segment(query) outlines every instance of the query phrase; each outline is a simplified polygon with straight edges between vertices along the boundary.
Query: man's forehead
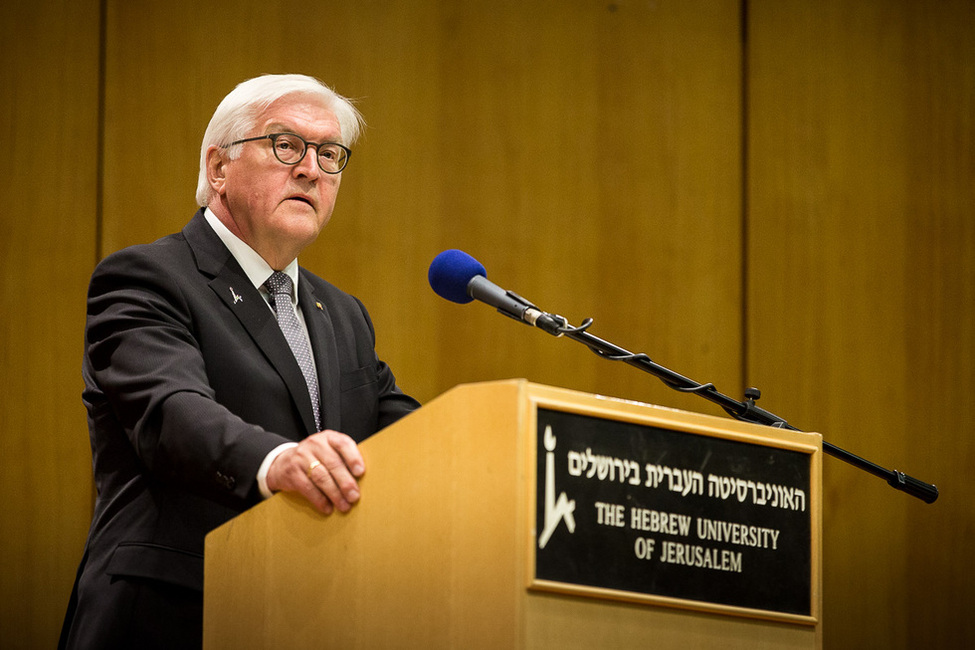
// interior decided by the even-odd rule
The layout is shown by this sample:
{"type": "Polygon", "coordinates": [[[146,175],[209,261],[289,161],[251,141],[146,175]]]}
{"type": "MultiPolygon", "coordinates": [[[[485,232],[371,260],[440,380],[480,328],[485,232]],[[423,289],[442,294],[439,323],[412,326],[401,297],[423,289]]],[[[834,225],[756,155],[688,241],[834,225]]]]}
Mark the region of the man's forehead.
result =
{"type": "Polygon", "coordinates": [[[258,115],[256,123],[265,130],[291,130],[300,129],[305,131],[312,130],[331,136],[341,136],[341,125],[336,116],[323,99],[314,96],[304,95],[288,95],[273,102],[258,115]]]}

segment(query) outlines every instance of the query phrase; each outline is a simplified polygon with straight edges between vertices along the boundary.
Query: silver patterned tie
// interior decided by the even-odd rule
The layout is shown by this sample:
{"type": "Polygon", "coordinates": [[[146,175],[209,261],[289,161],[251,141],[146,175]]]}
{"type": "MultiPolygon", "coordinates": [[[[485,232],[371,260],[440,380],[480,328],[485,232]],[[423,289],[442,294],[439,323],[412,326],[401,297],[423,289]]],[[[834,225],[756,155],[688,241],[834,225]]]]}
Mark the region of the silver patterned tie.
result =
{"type": "Polygon", "coordinates": [[[282,272],[274,272],[266,282],[265,286],[269,291],[279,324],[305,378],[315,417],[316,429],[321,429],[320,405],[318,385],[308,341],[298,320],[292,302],[292,280],[288,275],[282,272]]]}

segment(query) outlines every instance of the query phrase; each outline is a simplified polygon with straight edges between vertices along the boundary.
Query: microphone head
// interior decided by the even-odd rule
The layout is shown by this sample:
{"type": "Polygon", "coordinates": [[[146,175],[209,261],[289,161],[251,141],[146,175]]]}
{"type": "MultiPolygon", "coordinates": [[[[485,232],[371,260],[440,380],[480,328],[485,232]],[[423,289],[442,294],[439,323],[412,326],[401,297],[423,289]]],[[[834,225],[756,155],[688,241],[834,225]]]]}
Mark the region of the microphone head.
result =
{"type": "Polygon", "coordinates": [[[450,249],[442,252],[436,256],[429,267],[428,278],[431,287],[439,296],[454,302],[464,304],[473,301],[467,290],[468,285],[474,277],[479,276],[487,277],[485,267],[473,257],[462,251],[454,249],[450,249]]]}

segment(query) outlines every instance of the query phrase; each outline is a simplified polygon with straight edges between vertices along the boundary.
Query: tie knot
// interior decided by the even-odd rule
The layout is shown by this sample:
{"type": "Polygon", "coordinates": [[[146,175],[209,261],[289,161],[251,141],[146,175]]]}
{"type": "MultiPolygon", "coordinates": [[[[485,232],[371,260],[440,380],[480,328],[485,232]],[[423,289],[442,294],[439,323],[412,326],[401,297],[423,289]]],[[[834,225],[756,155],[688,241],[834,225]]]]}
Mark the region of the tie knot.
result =
{"type": "Polygon", "coordinates": [[[285,273],[279,271],[274,273],[266,280],[265,285],[272,295],[286,294],[290,300],[292,292],[292,279],[285,273]]]}

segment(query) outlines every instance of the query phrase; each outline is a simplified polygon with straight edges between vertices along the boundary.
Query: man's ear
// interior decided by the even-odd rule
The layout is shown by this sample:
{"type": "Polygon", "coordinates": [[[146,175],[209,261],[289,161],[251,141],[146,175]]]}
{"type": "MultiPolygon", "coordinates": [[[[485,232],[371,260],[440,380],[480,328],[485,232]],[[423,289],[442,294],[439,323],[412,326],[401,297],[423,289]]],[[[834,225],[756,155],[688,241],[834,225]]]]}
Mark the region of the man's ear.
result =
{"type": "Polygon", "coordinates": [[[211,145],[207,150],[206,159],[206,170],[208,182],[211,188],[216,194],[221,196],[225,194],[226,178],[226,167],[230,160],[225,156],[223,151],[215,145],[211,145]]]}

